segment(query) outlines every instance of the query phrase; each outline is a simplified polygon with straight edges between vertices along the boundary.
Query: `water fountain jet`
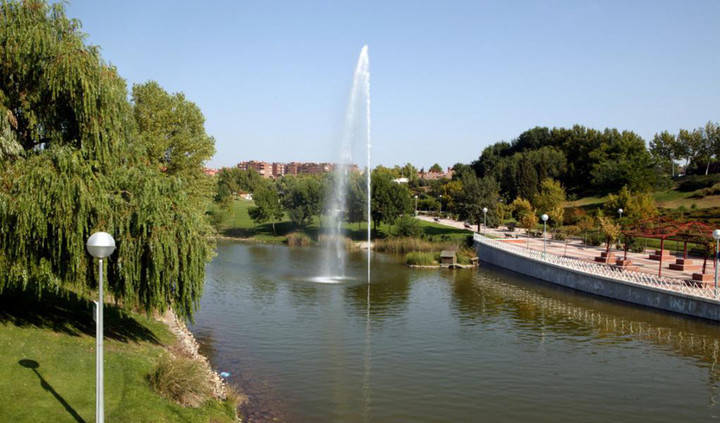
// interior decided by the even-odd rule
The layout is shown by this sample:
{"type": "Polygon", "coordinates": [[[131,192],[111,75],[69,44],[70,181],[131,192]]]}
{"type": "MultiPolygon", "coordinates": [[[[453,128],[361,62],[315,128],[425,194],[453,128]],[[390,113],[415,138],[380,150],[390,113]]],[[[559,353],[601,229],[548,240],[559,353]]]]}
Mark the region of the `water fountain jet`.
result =
{"type": "Polygon", "coordinates": [[[335,168],[332,183],[327,194],[325,204],[326,220],[323,231],[325,248],[324,265],[324,280],[341,282],[345,277],[346,249],[344,232],[342,226],[348,211],[347,197],[349,176],[352,169],[353,147],[364,145],[367,149],[366,180],[367,212],[368,283],[370,279],[370,138],[370,82],[368,48],[364,46],[360,52],[353,76],[353,81],[345,117],[343,136],[341,140],[339,159],[335,168]]]}

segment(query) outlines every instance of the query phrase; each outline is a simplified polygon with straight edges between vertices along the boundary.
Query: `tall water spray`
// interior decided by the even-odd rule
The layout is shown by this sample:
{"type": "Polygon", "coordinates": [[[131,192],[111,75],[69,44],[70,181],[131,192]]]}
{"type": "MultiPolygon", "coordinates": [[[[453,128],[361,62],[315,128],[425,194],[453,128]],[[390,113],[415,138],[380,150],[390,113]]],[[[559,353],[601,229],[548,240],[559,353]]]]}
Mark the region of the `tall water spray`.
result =
{"type": "Polygon", "coordinates": [[[368,251],[368,283],[370,279],[370,140],[370,82],[368,48],[364,46],[361,50],[353,76],[353,81],[345,117],[344,129],[340,145],[339,160],[335,169],[333,181],[327,196],[325,208],[327,215],[327,223],[325,229],[326,240],[325,269],[325,276],[334,279],[340,279],[345,276],[346,248],[342,228],[343,221],[348,211],[347,199],[349,175],[352,170],[353,151],[354,147],[365,146],[367,151],[366,182],[367,203],[366,207],[368,227],[367,233],[368,251]]]}

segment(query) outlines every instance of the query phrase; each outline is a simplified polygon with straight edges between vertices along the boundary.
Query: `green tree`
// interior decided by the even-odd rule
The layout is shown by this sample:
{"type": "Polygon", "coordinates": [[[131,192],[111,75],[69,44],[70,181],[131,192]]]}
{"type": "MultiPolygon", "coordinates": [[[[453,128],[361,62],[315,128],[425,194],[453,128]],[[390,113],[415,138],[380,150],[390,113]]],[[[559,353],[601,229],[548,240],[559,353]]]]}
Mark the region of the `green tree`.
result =
{"type": "Polygon", "coordinates": [[[524,198],[532,198],[537,194],[539,182],[537,171],[531,159],[526,155],[521,155],[516,168],[517,169],[516,180],[518,195],[524,198]]]}
{"type": "Polygon", "coordinates": [[[600,228],[601,233],[602,233],[606,240],[606,251],[609,251],[611,244],[618,239],[621,233],[620,226],[611,219],[603,216],[599,216],[598,221],[600,228]]]}
{"type": "Polygon", "coordinates": [[[697,164],[697,161],[702,154],[704,145],[703,134],[702,129],[697,129],[691,130],[681,129],[678,134],[677,138],[678,142],[682,147],[679,148],[683,153],[686,160],[686,173],[691,164],[697,164]]]}
{"type": "Polygon", "coordinates": [[[531,204],[528,200],[518,197],[510,205],[512,212],[512,216],[519,222],[525,214],[531,213],[534,214],[535,212],[531,204]]]}
{"type": "Polygon", "coordinates": [[[591,172],[593,185],[600,192],[614,191],[618,187],[627,185],[634,190],[647,190],[653,187],[656,181],[652,158],[646,148],[644,140],[632,132],[626,131],[620,132],[614,129],[605,131],[603,135],[606,141],[590,154],[595,163],[591,172]]]}
{"type": "Polygon", "coordinates": [[[13,130],[14,116],[0,104],[0,162],[17,157],[23,152],[22,146],[17,142],[17,138],[13,130]]]}
{"type": "Polygon", "coordinates": [[[429,172],[442,173],[443,171],[442,167],[437,163],[435,163],[430,167],[429,172]]]}
{"type": "Polygon", "coordinates": [[[474,172],[467,172],[462,175],[462,189],[458,198],[457,203],[459,214],[461,219],[467,220],[477,225],[479,231],[484,218],[487,217],[488,221],[488,225],[494,226],[500,223],[496,212],[499,196],[499,187],[494,178],[487,176],[481,179],[475,176],[474,172]],[[484,207],[488,209],[487,216],[483,211],[484,207]]]}
{"type": "Polygon", "coordinates": [[[564,187],[557,181],[551,178],[547,178],[542,181],[539,193],[533,198],[533,204],[535,208],[541,211],[549,213],[554,209],[563,206],[566,200],[566,193],[564,187]]]}
{"type": "Polygon", "coordinates": [[[678,143],[676,136],[666,131],[663,132],[656,134],[650,144],[650,152],[659,163],[669,164],[671,168],[671,174],[674,179],[675,176],[675,161],[678,157],[676,156],[678,149],[676,145],[678,143]]]}
{"type": "Polygon", "coordinates": [[[397,175],[396,177],[400,178],[401,177],[408,178],[409,184],[413,184],[417,181],[418,177],[418,171],[411,163],[407,163],[403,166],[395,166],[394,171],[397,175]]]}
{"type": "Polygon", "coordinates": [[[281,180],[285,184],[281,188],[282,193],[281,200],[283,207],[290,217],[292,222],[298,226],[305,226],[311,221],[312,217],[319,215],[321,211],[323,198],[322,194],[324,190],[322,185],[317,178],[309,176],[301,177],[286,177],[281,180]]]}
{"type": "Polygon", "coordinates": [[[562,226],[564,220],[565,210],[564,206],[558,205],[549,210],[547,213],[548,214],[551,226],[556,229],[562,226]]]}
{"type": "MultiPolygon", "coordinates": [[[[201,295],[204,281],[204,268],[212,253],[211,229],[205,212],[210,192],[204,192],[201,179],[190,180],[188,174],[201,174],[200,162],[186,168],[187,173],[169,174],[153,164],[149,144],[163,142],[147,134],[135,120],[125,83],[113,68],[101,60],[98,47],[86,45],[78,21],[66,18],[62,3],[50,5],[40,1],[7,1],[0,3],[0,114],[3,156],[0,165],[0,291],[13,287],[38,291],[69,286],[80,292],[97,288],[96,268],[83,245],[92,231],[103,230],[113,234],[117,243],[117,252],[107,259],[108,294],[124,304],[149,310],[173,308],[180,316],[191,316],[201,295]]],[[[197,137],[207,138],[202,129],[197,137]]]]}
{"type": "Polygon", "coordinates": [[[463,184],[461,180],[453,180],[449,181],[445,180],[446,182],[442,184],[442,198],[445,205],[444,210],[449,213],[460,213],[460,203],[465,195],[463,184]]]}
{"type": "Polygon", "coordinates": [[[652,194],[641,192],[633,192],[626,185],[616,194],[609,194],[604,206],[604,209],[607,216],[619,216],[618,209],[623,209],[623,216],[627,219],[634,221],[656,216],[658,213],[658,208],[652,194]]]}
{"type": "Polygon", "coordinates": [[[253,169],[243,170],[236,168],[222,168],[218,174],[215,201],[229,207],[229,201],[234,199],[235,195],[242,191],[252,193],[265,182],[262,176],[253,169]]]}
{"type": "Polygon", "coordinates": [[[528,239],[528,246],[529,244],[530,231],[537,226],[538,222],[538,216],[533,212],[529,213],[526,213],[521,216],[519,222],[521,227],[525,228],[528,239]]]}
{"type": "Polygon", "coordinates": [[[382,223],[394,223],[397,218],[406,213],[411,212],[413,206],[410,197],[410,193],[406,185],[393,182],[391,175],[381,171],[375,170],[372,175],[371,182],[371,216],[375,230],[382,223]]]}
{"type": "Polygon", "coordinates": [[[419,237],[422,233],[422,229],[420,225],[420,221],[414,217],[407,215],[403,215],[396,220],[395,229],[395,235],[402,237],[419,237]]]}
{"type": "Polygon", "coordinates": [[[704,174],[708,175],[711,163],[714,155],[716,159],[719,157],[717,153],[720,149],[720,127],[718,124],[708,121],[702,130],[703,136],[703,140],[700,154],[700,158],[705,161],[705,170],[704,174]]]}
{"type": "Polygon", "coordinates": [[[187,100],[183,93],[169,94],[156,82],[152,81],[143,84],[135,84],[132,90],[133,112],[143,144],[148,150],[147,154],[153,163],[157,163],[167,175],[180,175],[197,178],[202,174],[202,164],[212,157],[215,151],[213,138],[207,135],[204,128],[204,117],[198,106],[187,100]]]}
{"type": "Polygon", "coordinates": [[[349,222],[357,222],[358,224],[367,220],[367,188],[365,176],[359,173],[351,173],[348,185],[347,210],[347,218],[349,222]]]}
{"type": "Polygon", "coordinates": [[[711,153],[714,158],[716,162],[720,162],[720,124],[716,123],[709,122],[706,126],[706,132],[709,139],[710,149],[711,153]]]}
{"type": "Polygon", "coordinates": [[[281,219],[284,215],[277,189],[272,183],[265,183],[255,190],[253,194],[253,199],[255,206],[248,209],[249,216],[257,223],[263,223],[269,221],[272,223],[273,233],[276,234],[275,222],[281,219]]]}

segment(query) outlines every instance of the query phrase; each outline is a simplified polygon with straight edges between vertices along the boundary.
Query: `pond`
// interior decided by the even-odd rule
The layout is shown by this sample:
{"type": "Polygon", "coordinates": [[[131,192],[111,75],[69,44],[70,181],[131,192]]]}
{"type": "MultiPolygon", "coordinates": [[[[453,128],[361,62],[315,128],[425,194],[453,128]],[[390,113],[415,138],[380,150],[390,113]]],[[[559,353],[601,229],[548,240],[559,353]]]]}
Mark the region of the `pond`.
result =
{"type": "Polygon", "coordinates": [[[365,254],[349,254],[346,282],[333,284],[311,282],[318,275],[323,255],[321,249],[248,244],[220,241],[215,259],[208,265],[205,289],[192,330],[216,370],[231,372],[230,381],[247,393],[252,401],[246,411],[252,421],[325,422],[438,422],[489,421],[577,422],[638,421],[670,422],[707,420],[718,416],[720,327],[716,324],[611,301],[560,288],[496,268],[483,267],[471,270],[408,269],[393,256],[374,254],[368,305],[365,254]]]}

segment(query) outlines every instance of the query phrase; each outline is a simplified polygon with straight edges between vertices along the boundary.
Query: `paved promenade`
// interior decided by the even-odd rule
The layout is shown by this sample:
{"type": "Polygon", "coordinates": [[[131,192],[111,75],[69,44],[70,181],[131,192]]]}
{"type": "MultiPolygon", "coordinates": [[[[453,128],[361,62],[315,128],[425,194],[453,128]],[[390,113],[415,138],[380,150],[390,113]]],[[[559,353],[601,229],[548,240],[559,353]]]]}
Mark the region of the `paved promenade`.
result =
{"type": "MultiPolygon", "coordinates": [[[[546,244],[547,252],[556,255],[579,258],[591,262],[605,250],[605,246],[597,247],[582,244],[582,240],[554,241],[550,239],[550,235],[548,232],[546,244]]],[[[503,228],[488,228],[485,233],[507,242],[512,242],[518,245],[541,251],[543,250],[543,238],[527,238],[524,229],[518,228],[513,232],[509,232],[503,228]],[[509,238],[505,234],[511,234],[514,238],[509,238]]],[[[637,271],[658,275],[659,262],[648,257],[654,250],[647,249],[645,253],[633,253],[628,251],[627,256],[637,271]]],[[[662,276],[683,279],[692,279],[692,272],[687,272],[668,269],[669,263],[675,263],[675,258],[682,258],[682,253],[673,252],[674,256],[669,260],[663,257],[662,270],[662,276]]],[[[447,219],[436,221],[430,216],[419,215],[417,219],[462,229],[466,229],[463,222],[447,219]]],[[[714,270],[712,258],[707,261],[706,274],[712,274],[714,270]]],[[[688,259],[693,259],[694,263],[702,266],[703,259],[688,255],[688,259]]],[[[623,257],[624,251],[611,249],[616,257],[623,257]]],[[[477,225],[473,225],[472,231],[476,233],[477,225]]]]}

